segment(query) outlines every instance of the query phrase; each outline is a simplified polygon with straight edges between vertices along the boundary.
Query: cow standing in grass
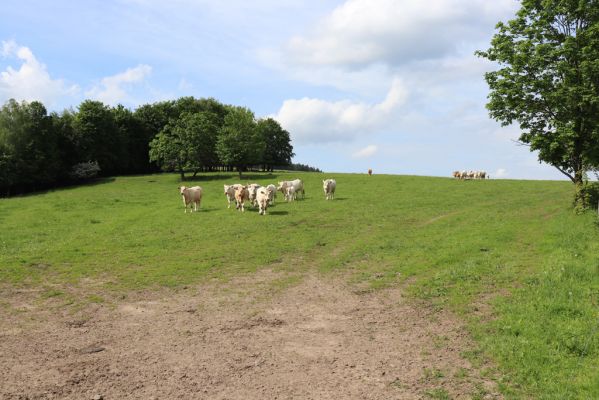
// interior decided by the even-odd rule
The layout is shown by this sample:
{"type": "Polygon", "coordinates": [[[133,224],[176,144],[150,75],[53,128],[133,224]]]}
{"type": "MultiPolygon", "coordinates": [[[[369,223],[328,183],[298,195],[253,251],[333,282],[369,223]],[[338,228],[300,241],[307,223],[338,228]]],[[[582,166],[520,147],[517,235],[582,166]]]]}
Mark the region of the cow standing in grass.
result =
{"type": "Polygon", "coordinates": [[[252,184],[247,185],[249,200],[252,206],[256,206],[257,202],[256,198],[258,189],[262,186],[256,183],[254,183],[252,184]]]}
{"type": "Polygon", "coordinates": [[[276,197],[276,192],[277,190],[275,185],[271,184],[270,184],[265,187],[269,190],[269,205],[274,205],[274,201],[276,197]]]}
{"type": "Polygon", "coordinates": [[[335,191],[336,187],[336,181],[333,179],[326,179],[328,180],[323,180],[323,188],[326,200],[329,200],[334,198],[335,191]]]}
{"type": "Polygon", "coordinates": [[[238,187],[243,186],[240,184],[235,184],[231,185],[224,185],[224,193],[227,199],[228,203],[228,208],[230,208],[231,204],[231,203],[235,201],[235,191],[238,187]]]}
{"type": "Polygon", "coordinates": [[[305,192],[304,188],[303,181],[299,179],[296,179],[292,181],[285,181],[279,182],[279,186],[277,188],[278,191],[279,189],[289,202],[288,197],[289,187],[293,187],[293,199],[296,199],[297,194],[300,193],[302,194],[302,200],[305,196],[305,192]]]}
{"type": "Polygon", "coordinates": [[[266,214],[266,211],[269,205],[270,200],[272,191],[270,188],[266,187],[261,187],[257,189],[256,197],[256,201],[258,205],[259,209],[259,214],[264,215],[266,214]]]}
{"type": "Polygon", "coordinates": [[[239,186],[235,191],[235,193],[236,209],[241,211],[244,212],[244,206],[245,202],[249,200],[249,193],[246,186],[239,186]]]}
{"type": "Polygon", "coordinates": [[[183,202],[185,209],[185,214],[187,211],[187,206],[191,203],[193,203],[193,210],[190,205],[190,212],[197,211],[200,206],[202,195],[202,188],[199,186],[190,187],[182,186],[179,189],[182,196],[183,202]]]}

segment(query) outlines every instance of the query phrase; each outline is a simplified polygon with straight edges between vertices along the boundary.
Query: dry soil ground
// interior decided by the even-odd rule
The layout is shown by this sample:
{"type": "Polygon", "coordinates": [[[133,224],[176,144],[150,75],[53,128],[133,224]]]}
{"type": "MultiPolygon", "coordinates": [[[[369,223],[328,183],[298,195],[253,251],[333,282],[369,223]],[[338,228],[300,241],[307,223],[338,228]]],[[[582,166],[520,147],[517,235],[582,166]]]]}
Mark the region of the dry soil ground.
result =
{"type": "Polygon", "coordinates": [[[88,305],[82,308],[52,307],[52,301],[40,301],[31,293],[10,289],[2,290],[6,303],[0,309],[0,399],[10,399],[113,399],[356,399],[499,398],[496,387],[460,354],[473,346],[458,319],[446,312],[440,312],[405,299],[398,288],[364,292],[336,278],[306,275],[282,285],[286,278],[270,270],[225,283],[219,282],[172,291],[134,293],[123,299],[88,305]]]}

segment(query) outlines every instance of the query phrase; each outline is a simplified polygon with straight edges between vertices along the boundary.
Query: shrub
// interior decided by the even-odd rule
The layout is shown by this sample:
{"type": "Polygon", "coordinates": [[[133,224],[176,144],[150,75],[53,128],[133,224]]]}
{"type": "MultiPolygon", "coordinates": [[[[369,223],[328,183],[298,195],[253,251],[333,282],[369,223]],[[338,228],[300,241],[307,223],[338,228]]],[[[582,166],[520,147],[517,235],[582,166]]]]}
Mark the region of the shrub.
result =
{"type": "Polygon", "coordinates": [[[69,176],[71,179],[78,180],[84,180],[91,179],[97,177],[101,169],[97,161],[87,161],[89,162],[84,162],[76,164],[72,167],[69,176]]]}

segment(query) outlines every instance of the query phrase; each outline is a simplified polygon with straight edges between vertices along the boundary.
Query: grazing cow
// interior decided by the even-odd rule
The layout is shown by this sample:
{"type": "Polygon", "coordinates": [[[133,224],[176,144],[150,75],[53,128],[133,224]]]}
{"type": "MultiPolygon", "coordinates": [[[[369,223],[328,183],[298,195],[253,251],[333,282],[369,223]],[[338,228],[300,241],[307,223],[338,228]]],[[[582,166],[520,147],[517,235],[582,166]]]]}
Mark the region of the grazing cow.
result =
{"type": "Polygon", "coordinates": [[[279,187],[278,185],[277,190],[279,190],[287,197],[288,192],[287,188],[290,186],[294,186],[293,194],[294,192],[294,199],[295,199],[296,194],[301,192],[302,194],[302,198],[306,197],[305,196],[305,192],[304,188],[303,181],[299,179],[296,179],[292,181],[285,181],[279,182],[279,187]]]}
{"type": "Polygon", "coordinates": [[[256,199],[259,209],[259,214],[264,215],[266,214],[266,211],[268,207],[271,195],[272,190],[267,187],[261,187],[257,189],[256,199]]]}
{"type": "Polygon", "coordinates": [[[460,171],[454,171],[452,174],[452,175],[454,178],[458,178],[458,180],[461,176],[461,175],[460,171]]]}
{"type": "Polygon", "coordinates": [[[244,206],[245,202],[249,200],[249,193],[247,187],[245,186],[239,185],[235,191],[236,210],[242,210],[240,211],[244,212],[244,206]]]}
{"type": "Polygon", "coordinates": [[[335,188],[336,190],[336,181],[333,179],[326,179],[328,180],[323,180],[323,188],[326,200],[329,200],[334,198],[335,188]]]}
{"type": "Polygon", "coordinates": [[[187,211],[187,206],[191,203],[193,203],[193,210],[190,205],[190,212],[197,211],[200,206],[202,194],[202,188],[199,186],[190,187],[182,186],[179,189],[182,196],[183,203],[185,208],[185,214],[187,211]]]}
{"type": "Polygon", "coordinates": [[[368,175],[371,176],[373,172],[372,169],[368,169],[368,175]]]}
{"type": "Polygon", "coordinates": [[[255,183],[247,185],[247,189],[249,194],[249,200],[252,205],[252,206],[256,206],[256,199],[257,191],[261,186],[261,185],[255,183]]]}
{"type": "Polygon", "coordinates": [[[269,201],[270,205],[273,205],[276,197],[276,192],[277,190],[275,185],[271,184],[270,184],[265,187],[269,190],[269,201]]]}

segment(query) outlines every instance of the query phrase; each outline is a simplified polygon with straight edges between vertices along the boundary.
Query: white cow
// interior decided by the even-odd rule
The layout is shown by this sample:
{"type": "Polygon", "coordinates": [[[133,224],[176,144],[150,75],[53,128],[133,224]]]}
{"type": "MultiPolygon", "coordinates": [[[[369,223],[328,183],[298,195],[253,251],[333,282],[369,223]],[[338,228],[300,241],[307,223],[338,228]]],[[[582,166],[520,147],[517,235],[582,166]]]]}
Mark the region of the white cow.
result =
{"type": "Polygon", "coordinates": [[[294,186],[290,185],[285,188],[285,198],[287,202],[292,201],[296,199],[296,191],[294,186]]]}
{"type": "Polygon", "coordinates": [[[261,187],[257,189],[256,199],[259,209],[259,214],[264,215],[266,214],[266,211],[269,205],[269,203],[271,196],[272,190],[267,187],[261,187]]]}
{"type": "Polygon", "coordinates": [[[235,191],[238,187],[243,186],[240,184],[235,184],[231,185],[224,185],[224,193],[227,199],[228,203],[228,208],[230,208],[231,204],[231,203],[235,201],[235,191]]]}
{"type": "Polygon", "coordinates": [[[278,185],[277,190],[280,190],[286,197],[288,192],[287,188],[290,186],[293,186],[294,190],[293,189],[294,195],[294,199],[296,198],[296,194],[301,192],[302,194],[302,198],[306,197],[305,196],[305,192],[304,188],[303,181],[299,179],[296,179],[292,181],[285,181],[279,182],[279,187],[278,185]]]}
{"type": "Polygon", "coordinates": [[[179,189],[182,196],[183,203],[185,208],[185,214],[187,211],[187,206],[191,203],[193,203],[193,210],[190,205],[190,212],[197,211],[200,206],[202,195],[202,188],[199,186],[190,187],[182,186],[179,189]]]}
{"type": "Polygon", "coordinates": [[[249,200],[249,193],[246,186],[241,185],[236,188],[235,193],[236,209],[241,211],[244,212],[244,209],[245,201],[249,200]]]}
{"type": "Polygon", "coordinates": [[[256,183],[254,183],[252,184],[247,185],[247,189],[249,194],[249,200],[252,205],[252,206],[256,206],[256,200],[257,190],[262,186],[256,183]]]}
{"type": "Polygon", "coordinates": [[[273,205],[276,197],[276,192],[277,190],[275,185],[271,184],[270,184],[265,187],[269,190],[269,201],[270,205],[273,205]]]}
{"type": "Polygon", "coordinates": [[[328,180],[323,180],[323,188],[326,200],[329,200],[334,198],[335,191],[336,187],[336,181],[333,179],[326,179],[328,180]]]}

